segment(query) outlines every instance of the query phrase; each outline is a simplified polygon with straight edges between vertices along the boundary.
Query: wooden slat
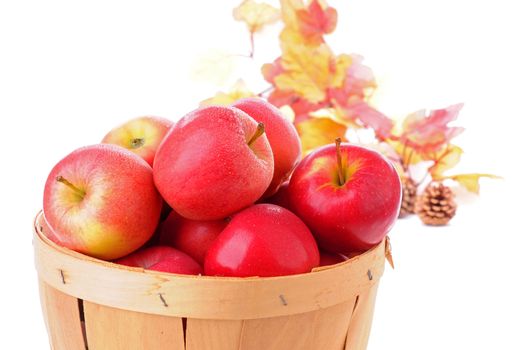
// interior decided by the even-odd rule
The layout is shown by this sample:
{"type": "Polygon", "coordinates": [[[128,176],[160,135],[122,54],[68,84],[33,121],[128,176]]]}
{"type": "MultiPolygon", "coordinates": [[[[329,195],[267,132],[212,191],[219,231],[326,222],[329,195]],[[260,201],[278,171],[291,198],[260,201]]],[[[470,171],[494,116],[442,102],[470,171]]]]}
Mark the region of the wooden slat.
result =
{"type": "Polygon", "coordinates": [[[203,276],[187,276],[148,271],[123,266],[91,258],[56,245],[43,236],[40,227],[45,231],[45,222],[38,219],[34,241],[36,265],[40,278],[55,288],[73,296],[99,304],[140,312],[200,319],[212,319],[235,320],[265,318],[304,313],[317,310],[350,301],[363,290],[367,290],[378,281],[384,271],[384,243],[365,253],[333,267],[305,274],[266,278],[223,278],[203,276]],[[371,269],[371,280],[365,274],[371,269]],[[287,306],[283,305],[282,298],[287,299],[287,306]]]}
{"type": "Polygon", "coordinates": [[[67,295],[40,281],[39,286],[43,312],[52,350],[85,350],[85,345],[82,331],[77,298],[67,295]]]}
{"type": "Polygon", "coordinates": [[[240,349],[293,350],[343,350],[349,323],[355,301],[353,300],[324,309],[307,313],[273,318],[244,321],[240,344],[240,349]]]}
{"type": "Polygon", "coordinates": [[[239,320],[213,320],[187,319],[186,340],[186,350],[236,350],[240,349],[240,335],[241,334],[243,321],[239,320]]]}
{"type": "Polygon", "coordinates": [[[104,306],[89,302],[84,302],[84,310],[87,340],[90,350],[184,350],[184,338],[181,318],[149,314],[123,310],[104,306]]]}
{"type": "Polygon", "coordinates": [[[367,348],[370,331],[373,318],[375,302],[378,286],[377,282],[369,291],[360,295],[357,305],[353,313],[348,331],[345,350],[366,350],[367,348]]]}

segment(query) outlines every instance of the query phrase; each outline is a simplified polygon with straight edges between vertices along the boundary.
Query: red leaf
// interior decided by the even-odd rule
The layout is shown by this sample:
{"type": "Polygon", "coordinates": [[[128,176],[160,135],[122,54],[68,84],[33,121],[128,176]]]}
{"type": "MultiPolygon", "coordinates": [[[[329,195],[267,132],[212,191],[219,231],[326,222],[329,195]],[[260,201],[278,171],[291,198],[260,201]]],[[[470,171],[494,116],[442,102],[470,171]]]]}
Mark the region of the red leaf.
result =
{"type": "Polygon", "coordinates": [[[319,0],[313,0],[310,4],[307,9],[301,9],[296,11],[300,32],[309,42],[316,43],[324,42],[323,35],[331,33],[335,30],[337,22],[337,12],[334,8],[330,7],[323,8],[319,2],[319,0]]]}
{"type": "Polygon", "coordinates": [[[449,143],[451,139],[460,134],[464,129],[460,127],[449,127],[448,124],[457,118],[459,112],[464,104],[455,104],[444,109],[432,110],[427,117],[424,111],[419,111],[407,116],[403,124],[403,131],[400,137],[400,141],[419,152],[423,153],[439,151],[445,145],[449,143]]]}
{"type": "Polygon", "coordinates": [[[394,124],[392,120],[362,100],[358,100],[353,103],[345,107],[341,107],[347,117],[353,121],[359,121],[363,126],[372,128],[375,132],[378,138],[382,140],[387,139],[389,136],[394,124]]]}
{"type": "Polygon", "coordinates": [[[281,64],[281,57],[279,57],[272,62],[274,63],[267,63],[262,66],[261,71],[263,76],[265,80],[274,85],[275,85],[275,83],[274,78],[278,75],[283,74],[284,70],[281,64]]]}
{"type": "Polygon", "coordinates": [[[356,55],[351,55],[352,63],[347,70],[345,79],[342,86],[343,87],[330,89],[328,93],[330,100],[335,100],[340,105],[347,105],[349,99],[358,97],[363,100],[366,96],[367,89],[374,89],[376,85],[373,73],[370,68],[362,64],[363,57],[356,55]]]}

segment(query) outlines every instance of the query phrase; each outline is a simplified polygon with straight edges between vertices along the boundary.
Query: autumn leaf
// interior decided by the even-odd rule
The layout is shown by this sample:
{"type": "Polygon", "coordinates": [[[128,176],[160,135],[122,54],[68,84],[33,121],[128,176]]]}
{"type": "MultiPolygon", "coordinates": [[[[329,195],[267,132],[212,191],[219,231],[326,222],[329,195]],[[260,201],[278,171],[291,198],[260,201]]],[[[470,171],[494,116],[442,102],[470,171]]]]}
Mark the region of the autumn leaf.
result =
{"type": "Polygon", "coordinates": [[[434,110],[427,116],[424,110],[413,113],[406,117],[403,124],[403,131],[399,138],[403,144],[406,144],[418,152],[425,153],[439,151],[444,145],[448,144],[450,140],[461,133],[464,129],[460,127],[449,127],[448,124],[452,121],[456,119],[459,112],[464,104],[457,104],[444,109],[434,110]]]}
{"type": "Polygon", "coordinates": [[[433,180],[439,180],[443,178],[444,172],[452,168],[459,163],[463,150],[459,147],[455,145],[449,144],[445,148],[437,157],[434,161],[434,165],[429,168],[429,172],[433,180]]]}
{"type": "Polygon", "coordinates": [[[250,33],[254,33],[259,31],[266,25],[271,24],[279,20],[281,16],[280,11],[267,3],[262,3],[251,0],[244,0],[240,5],[233,10],[233,15],[234,19],[245,23],[250,33]]]}
{"type": "Polygon", "coordinates": [[[243,80],[239,79],[234,85],[228,92],[218,92],[214,97],[204,100],[200,104],[200,106],[215,105],[229,105],[242,98],[256,96],[247,87],[243,80]]]}
{"type": "Polygon", "coordinates": [[[348,68],[342,86],[328,90],[328,98],[341,106],[347,106],[350,100],[354,100],[358,98],[363,99],[370,96],[377,86],[375,80],[372,70],[362,63],[363,59],[361,56],[352,54],[350,56],[351,60],[351,64],[348,68]]]}
{"type": "Polygon", "coordinates": [[[306,41],[317,44],[324,42],[323,35],[331,33],[335,30],[337,22],[337,12],[333,7],[325,6],[323,7],[319,0],[313,0],[307,8],[303,8],[296,11],[296,14],[298,22],[298,30],[306,40],[306,41]]]}
{"type": "Polygon", "coordinates": [[[465,188],[469,191],[473,193],[479,194],[480,187],[479,180],[482,178],[501,179],[501,177],[495,175],[489,174],[484,174],[473,173],[469,174],[461,174],[445,177],[455,181],[465,188]]]}
{"type": "Polygon", "coordinates": [[[300,137],[304,154],[305,154],[314,149],[327,144],[333,143],[337,137],[344,139],[347,130],[346,126],[337,123],[329,118],[312,118],[296,124],[296,127],[300,137]]]}
{"type": "Polygon", "coordinates": [[[285,71],[284,70],[281,64],[281,58],[279,57],[272,63],[268,63],[264,64],[261,68],[261,72],[265,80],[274,85],[275,81],[274,82],[275,77],[283,73],[285,71]]]}
{"type": "Polygon", "coordinates": [[[302,44],[282,43],[282,50],[283,53],[281,61],[283,72],[274,77],[274,81],[278,89],[289,91],[293,91],[313,104],[326,99],[326,91],[328,88],[341,86],[344,81],[347,69],[351,63],[351,57],[347,55],[341,55],[334,57],[330,49],[326,44],[322,44],[316,47],[312,47],[302,44]]]}
{"type": "Polygon", "coordinates": [[[379,139],[382,140],[388,139],[394,124],[392,120],[362,100],[358,99],[355,102],[343,107],[339,106],[338,109],[342,119],[352,122],[356,125],[358,122],[360,126],[372,128],[379,139]]]}

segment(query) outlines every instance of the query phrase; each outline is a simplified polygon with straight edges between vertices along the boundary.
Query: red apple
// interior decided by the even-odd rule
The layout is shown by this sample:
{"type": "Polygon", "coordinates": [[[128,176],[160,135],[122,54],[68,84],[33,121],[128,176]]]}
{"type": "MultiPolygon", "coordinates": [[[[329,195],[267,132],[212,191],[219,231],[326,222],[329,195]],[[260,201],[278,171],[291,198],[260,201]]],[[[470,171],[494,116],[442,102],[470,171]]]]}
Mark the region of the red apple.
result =
{"type": "Polygon", "coordinates": [[[49,237],[58,244],[85,254],[107,260],[118,258],[130,253],[144,244],[155,231],[161,211],[162,200],[154,185],[151,167],[141,158],[133,153],[115,145],[101,144],[77,149],[59,162],[51,171],[45,185],[43,208],[45,217],[54,233],[49,237]]]}
{"type": "Polygon", "coordinates": [[[195,110],[178,121],[168,133],[159,148],[154,161],[154,178],[156,185],[163,197],[174,210],[184,217],[194,220],[211,220],[222,219],[239,210],[252,204],[264,193],[271,181],[273,174],[273,159],[272,151],[264,131],[264,124],[259,124],[241,110],[230,107],[210,106],[195,110]]]}
{"type": "Polygon", "coordinates": [[[358,250],[366,250],[381,242],[397,218],[401,200],[401,186],[398,174],[392,164],[378,152],[362,147],[349,144],[340,145],[340,139],[336,145],[328,145],[316,150],[303,159],[294,171],[289,184],[289,198],[292,209],[310,228],[322,249],[330,252],[343,253],[358,250]]]}
{"type": "Polygon", "coordinates": [[[315,240],[307,227],[296,215],[284,208],[271,204],[257,204],[237,213],[213,243],[205,257],[204,269],[206,275],[231,276],[245,277],[252,276],[277,276],[304,273],[319,265],[319,252],[315,240]]]}
{"type": "Polygon", "coordinates": [[[115,263],[133,267],[141,267],[145,269],[153,270],[172,273],[183,274],[197,275],[202,273],[202,268],[196,261],[186,254],[174,248],[167,246],[153,246],[141,249],[127,256],[115,261],[115,263]]]}
{"type": "Polygon", "coordinates": [[[289,181],[285,182],[281,185],[276,193],[269,197],[264,200],[265,203],[275,204],[287,209],[290,209],[289,194],[288,195],[289,185],[289,181]]]}
{"type": "Polygon", "coordinates": [[[265,132],[273,152],[274,166],[274,171],[273,178],[263,197],[267,197],[275,193],[283,182],[287,181],[293,170],[300,160],[302,153],[301,145],[299,136],[293,124],[282,115],[279,109],[263,99],[255,98],[245,98],[237,101],[232,106],[245,112],[257,121],[265,123],[265,132]]]}
{"type": "Polygon", "coordinates": [[[341,262],[346,261],[348,258],[344,255],[337,253],[330,253],[322,251],[320,251],[320,262],[319,266],[327,266],[337,264],[341,262]]]}
{"type": "Polygon", "coordinates": [[[137,154],[144,159],[152,166],[155,154],[159,145],[168,131],[174,123],[164,118],[151,116],[145,116],[133,119],[113,129],[103,138],[102,143],[106,143],[115,144],[125,148],[137,154]]]}
{"type": "Polygon", "coordinates": [[[161,244],[168,245],[185,252],[199,263],[203,264],[204,258],[207,251],[212,243],[225,227],[227,224],[227,220],[198,221],[187,219],[172,211],[166,220],[161,224],[160,233],[160,240],[161,244]]]}

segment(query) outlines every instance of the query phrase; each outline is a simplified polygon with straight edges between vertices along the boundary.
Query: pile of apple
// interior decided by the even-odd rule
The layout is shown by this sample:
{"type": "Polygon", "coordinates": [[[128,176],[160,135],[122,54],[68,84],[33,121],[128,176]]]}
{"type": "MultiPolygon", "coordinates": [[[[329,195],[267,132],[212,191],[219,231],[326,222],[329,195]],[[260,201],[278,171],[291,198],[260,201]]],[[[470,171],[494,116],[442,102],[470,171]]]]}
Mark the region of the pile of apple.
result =
{"type": "Polygon", "coordinates": [[[126,265],[172,273],[220,276],[276,276],[309,272],[316,266],[338,263],[381,242],[397,218],[401,197],[401,187],[398,174],[390,162],[377,152],[356,145],[335,143],[316,149],[301,161],[301,144],[294,126],[282,116],[278,109],[261,99],[241,99],[230,107],[214,106],[194,110],[175,123],[162,118],[146,117],[134,119],[110,131],[99,144],[78,149],[68,155],[53,168],[45,185],[43,210],[49,229],[46,236],[57,244],[94,257],[126,265]]]}

